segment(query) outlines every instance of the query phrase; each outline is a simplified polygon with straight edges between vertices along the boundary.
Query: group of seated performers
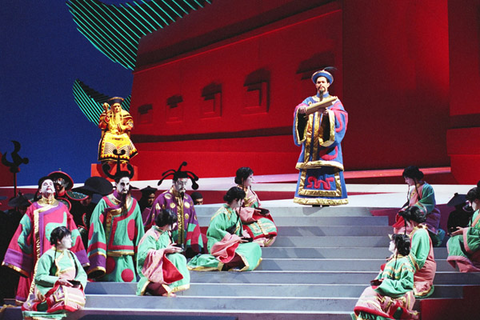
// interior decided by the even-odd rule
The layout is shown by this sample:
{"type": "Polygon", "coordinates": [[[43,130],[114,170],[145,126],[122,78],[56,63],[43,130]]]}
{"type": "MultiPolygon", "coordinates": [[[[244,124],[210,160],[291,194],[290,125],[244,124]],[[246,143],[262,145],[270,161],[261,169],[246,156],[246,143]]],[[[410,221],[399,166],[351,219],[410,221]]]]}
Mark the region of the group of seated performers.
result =
{"type": "MultiPolygon", "coordinates": [[[[55,186],[62,181],[70,192],[74,182],[69,183],[68,175],[58,172],[40,179],[36,201],[29,206],[9,244],[3,264],[21,274],[16,299],[23,309],[25,318],[33,318],[50,313],[62,315],[67,311],[76,311],[85,305],[84,292],[87,278],[91,281],[137,282],[137,295],[175,296],[176,292],[188,289],[190,285],[190,270],[228,270],[243,271],[254,270],[261,261],[261,246],[271,246],[277,235],[277,228],[268,210],[260,207],[260,201],[251,187],[253,180],[253,171],[246,167],[240,168],[235,179],[236,186],[229,189],[224,197],[225,203],[212,218],[206,235],[201,233],[192,198],[185,192],[188,179],[192,180],[192,188],[198,179],[192,172],[182,170],[183,163],[178,170],[168,170],[158,185],[169,175],[173,176],[172,187],[147,204],[144,209],[150,205],[148,213],[142,216],[139,204],[131,195],[132,187],[129,182],[133,173],[121,171],[115,178],[114,189],[108,180],[98,177],[89,178],[83,187],[75,189],[78,194],[86,193],[95,205],[88,216],[83,215],[78,224],[87,238],[83,238],[69,209],[75,207],[75,200],[64,191],[59,198],[55,186]]],[[[149,197],[156,190],[146,190],[149,197]]]]}

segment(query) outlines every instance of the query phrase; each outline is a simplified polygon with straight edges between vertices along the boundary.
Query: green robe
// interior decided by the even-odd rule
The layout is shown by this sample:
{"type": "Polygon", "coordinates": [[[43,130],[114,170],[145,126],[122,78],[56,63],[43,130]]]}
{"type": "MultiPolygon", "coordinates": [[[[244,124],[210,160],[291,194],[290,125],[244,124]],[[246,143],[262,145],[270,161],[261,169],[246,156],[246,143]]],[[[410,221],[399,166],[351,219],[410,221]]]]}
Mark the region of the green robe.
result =
{"type": "Polygon", "coordinates": [[[87,252],[90,263],[90,268],[87,272],[89,276],[97,281],[124,282],[136,282],[138,276],[135,263],[138,243],[144,234],[144,230],[142,218],[139,206],[137,200],[130,196],[125,207],[117,208],[121,202],[116,196],[116,191],[114,193],[104,197],[99,201],[92,214],[90,222],[88,248],[87,252]]]}
{"type": "Polygon", "coordinates": [[[190,286],[190,274],[187,268],[187,261],[184,255],[177,253],[165,254],[163,249],[167,248],[171,243],[169,233],[162,230],[156,226],[152,226],[145,234],[138,247],[137,262],[137,270],[139,271],[140,279],[137,285],[137,295],[144,295],[147,287],[150,282],[149,278],[145,276],[142,270],[145,267],[149,267],[151,266],[145,265],[148,255],[158,254],[164,259],[159,259],[158,264],[153,267],[159,266],[157,272],[163,273],[163,279],[162,283],[167,293],[182,291],[188,289],[190,286]],[[168,277],[165,277],[166,274],[177,274],[180,273],[183,278],[177,281],[169,282],[168,277]],[[164,260],[169,260],[171,264],[166,261],[164,260]]]}
{"type": "Polygon", "coordinates": [[[447,244],[448,256],[447,260],[453,267],[457,266],[461,272],[480,272],[480,222],[479,224],[480,216],[480,211],[476,210],[472,217],[472,223],[467,227],[463,229],[463,233],[452,237],[448,240],[447,244]]]}
{"type": "Polygon", "coordinates": [[[254,270],[260,263],[262,254],[260,246],[256,242],[241,243],[240,238],[242,235],[243,226],[241,221],[236,212],[227,205],[225,203],[215,214],[212,218],[207,233],[207,247],[210,254],[204,254],[193,257],[188,264],[189,270],[206,271],[221,270],[226,262],[231,260],[235,254],[240,257],[244,265],[241,269],[235,271],[247,271],[254,270]],[[221,252],[217,251],[218,246],[224,245],[229,248],[221,252]]]}
{"type": "Polygon", "coordinates": [[[352,319],[362,320],[366,319],[371,320],[396,319],[410,319],[416,316],[417,312],[412,310],[415,300],[413,292],[414,284],[414,270],[409,259],[400,255],[396,257],[392,256],[390,260],[385,265],[376,278],[378,280],[382,280],[381,284],[377,286],[370,286],[365,289],[359,299],[354,309],[354,314],[352,314],[352,319]]]}
{"type": "MultiPolygon", "coordinates": [[[[77,257],[69,250],[58,251],[54,246],[41,256],[36,265],[34,278],[35,290],[23,307],[23,311],[24,317],[39,317],[47,319],[60,319],[66,316],[66,311],[51,314],[46,312],[52,307],[47,305],[46,299],[46,295],[55,285],[57,281],[61,278],[69,280],[75,280],[79,282],[84,291],[87,281],[87,275],[77,257]]],[[[85,297],[83,293],[83,299],[79,295],[78,299],[84,301],[77,301],[81,307],[85,304],[85,297]]],[[[79,294],[82,295],[82,293],[79,289],[79,294]]]]}

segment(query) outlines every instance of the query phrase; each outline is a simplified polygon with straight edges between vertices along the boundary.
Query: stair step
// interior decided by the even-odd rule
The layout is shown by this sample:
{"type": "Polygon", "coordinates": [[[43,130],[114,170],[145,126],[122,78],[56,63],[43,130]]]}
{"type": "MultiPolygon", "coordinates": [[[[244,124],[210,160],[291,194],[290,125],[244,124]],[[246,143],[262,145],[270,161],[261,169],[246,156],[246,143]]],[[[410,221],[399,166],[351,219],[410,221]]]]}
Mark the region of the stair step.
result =
{"type": "Polygon", "coordinates": [[[376,236],[344,236],[340,237],[332,236],[278,236],[272,247],[335,247],[340,250],[340,247],[377,247],[388,248],[389,241],[388,237],[376,236]]]}
{"type": "Polygon", "coordinates": [[[278,234],[281,236],[386,236],[390,233],[392,233],[392,226],[378,226],[374,225],[367,228],[360,228],[357,226],[349,226],[325,226],[321,227],[317,226],[316,227],[280,226],[278,228],[278,234]]]}
{"type": "MultiPolygon", "coordinates": [[[[372,216],[369,209],[364,207],[338,207],[334,206],[330,207],[315,207],[295,205],[292,200],[292,206],[288,207],[284,206],[275,206],[273,202],[264,207],[270,210],[271,214],[275,219],[279,217],[298,217],[303,216],[307,217],[318,216],[333,216],[340,217],[338,216],[351,217],[359,217],[363,216],[370,217],[372,216]]],[[[195,208],[197,216],[212,217],[221,205],[217,204],[211,204],[209,205],[196,206],[195,208]]]]}
{"type": "MultiPolygon", "coordinates": [[[[333,226],[356,225],[358,229],[362,227],[381,226],[388,226],[388,217],[378,216],[313,216],[291,217],[293,216],[277,217],[273,216],[277,226],[305,226],[309,227],[314,226],[333,226]]],[[[198,216],[198,219],[200,226],[208,226],[212,217],[208,216],[198,216]]]]}
{"type": "MultiPolygon", "coordinates": [[[[321,257],[326,258],[361,258],[384,259],[390,255],[387,247],[371,247],[367,248],[351,247],[342,247],[340,251],[339,248],[326,247],[328,248],[307,246],[303,247],[276,247],[276,242],[273,247],[262,248],[262,258],[310,258],[314,257],[319,258],[321,257]]],[[[447,255],[446,247],[434,248],[434,255],[436,259],[446,259],[447,255]]]]}
{"type": "MultiPolygon", "coordinates": [[[[274,297],[345,297],[358,298],[368,284],[306,284],[302,285],[294,284],[255,284],[233,283],[191,283],[190,287],[188,290],[177,293],[177,295],[186,296],[240,296],[263,297],[269,296],[274,297]]],[[[112,283],[110,286],[102,287],[87,286],[86,293],[89,298],[95,295],[105,295],[112,293],[119,295],[136,295],[136,283],[112,283]]],[[[431,298],[461,298],[463,293],[463,286],[455,284],[453,285],[435,285],[435,291],[431,298]]]]}
{"type": "Polygon", "coordinates": [[[74,320],[154,320],[162,319],[163,320],[289,320],[293,319],[298,320],[351,320],[351,311],[304,311],[298,312],[294,311],[260,310],[238,310],[234,311],[226,310],[174,310],[152,310],[148,309],[114,310],[107,310],[100,308],[88,308],[69,315],[69,319],[74,320]]]}
{"type": "MultiPolygon", "coordinates": [[[[276,259],[264,258],[256,270],[275,271],[294,271],[296,270],[311,271],[321,270],[326,271],[332,270],[333,271],[378,271],[381,265],[385,263],[385,259],[329,259],[321,258],[317,259],[313,258],[303,259],[293,259],[285,258],[287,259],[275,258],[276,259]]],[[[437,271],[452,271],[454,270],[448,262],[444,259],[436,259],[437,267],[437,271]]]]}
{"type": "Polygon", "coordinates": [[[261,310],[266,311],[270,310],[283,311],[334,311],[351,311],[359,297],[353,298],[309,297],[263,297],[237,296],[233,297],[217,296],[208,297],[200,296],[191,297],[185,296],[179,296],[175,299],[163,297],[149,296],[144,296],[140,298],[136,296],[110,294],[107,296],[87,296],[86,308],[93,309],[97,308],[123,310],[136,309],[165,310],[200,310],[204,311],[225,310],[261,310]]]}

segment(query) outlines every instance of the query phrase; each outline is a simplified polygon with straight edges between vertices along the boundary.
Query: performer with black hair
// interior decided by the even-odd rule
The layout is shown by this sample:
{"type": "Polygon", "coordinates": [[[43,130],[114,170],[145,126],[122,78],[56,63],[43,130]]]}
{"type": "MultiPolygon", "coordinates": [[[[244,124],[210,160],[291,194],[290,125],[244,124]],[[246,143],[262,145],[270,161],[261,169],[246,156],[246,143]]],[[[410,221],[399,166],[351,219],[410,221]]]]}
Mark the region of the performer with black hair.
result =
{"type": "Polygon", "coordinates": [[[457,267],[462,272],[480,272],[480,216],[479,212],[480,206],[480,181],[476,187],[469,190],[466,196],[467,201],[471,206],[474,212],[471,221],[467,227],[457,227],[456,231],[452,232],[452,236],[447,243],[448,256],[447,260],[454,268],[457,267]]]}
{"type": "Polygon", "coordinates": [[[246,194],[242,206],[239,210],[239,215],[242,220],[244,229],[254,241],[263,247],[271,246],[275,241],[278,231],[272,216],[270,215],[270,211],[264,208],[260,208],[261,204],[259,198],[252,188],[252,183],[254,182],[253,171],[250,167],[242,167],[236,170],[235,182],[246,194]]]}
{"type": "Polygon", "coordinates": [[[316,72],[312,76],[312,80],[316,87],[316,95],[307,98],[295,108],[293,130],[294,143],[298,146],[302,146],[302,150],[296,165],[296,169],[300,170],[294,199],[295,203],[307,205],[322,206],[348,204],[347,193],[343,174],[344,168],[341,144],[346,132],[348,120],[348,115],[339,99],[329,94],[328,90],[334,79],[332,74],[326,68],[316,72]]]}
{"type": "Polygon", "coordinates": [[[243,235],[243,225],[238,212],[245,198],[245,193],[240,187],[232,187],[227,192],[224,197],[225,204],[218,210],[212,218],[207,233],[208,240],[207,245],[209,254],[198,255],[192,258],[188,264],[189,269],[199,271],[218,271],[222,270],[245,271],[250,271],[255,269],[261,261],[262,252],[258,243],[250,242],[252,238],[245,238],[243,235]]]}
{"type": "Polygon", "coordinates": [[[436,262],[434,256],[433,244],[428,231],[428,227],[424,224],[426,217],[418,206],[413,206],[399,212],[399,216],[403,219],[403,226],[394,228],[394,233],[405,233],[411,238],[411,246],[410,253],[408,257],[415,270],[414,281],[414,293],[416,298],[424,298],[430,296],[434,291],[434,286],[433,284],[436,272],[436,262]]]}
{"type": "Polygon", "coordinates": [[[165,178],[172,177],[172,185],[170,189],[160,194],[155,200],[152,206],[150,215],[146,217],[144,225],[147,230],[153,225],[156,217],[162,209],[169,209],[176,213],[178,218],[177,223],[172,230],[172,241],[184,247],[186,257],[189,258],[199,253],[204,253],[204,247],[203,239],[192,199],[186,192],[186,186],[189,179],[192,181],[192,189],[198,189],[198,178],[192,171],[183,171],[182,167],[188,165],[184,161],[177,170],[171,169],[163,173],[162,177],[158,184],[159,186],[165,178]]]}
{"type": "Polygon", "coordinates": [[[37,263],[35,268],[34,285],[34,289],[29,298],[22,307],[24,319],[37,319],[35,318],[45,319],[41,316],[45,316],[51,319],[60,319],[65,317],[65,311],[73,312],[83,308],[85,304],[85,296],[84,291],[87,281],[87,276],[76,255],[71,252],[72,242],[71,232],[66,227],[62,226],[54,229],[51,234],[50,241],[52,247],[41,256],[37,263]]]}
{"type": "Polygon", "coordinates": [[[30,206],[29,206],[18,227],[11,241],[2,264],[21,274],[17,291],[17,303],[23,303],[27,298],[30,290],[33,277],[34,266],[40,258],[43,253],[50,249],[50,236],[53,230],[59,226],[65,226],[71,231],[73,244],[71,251],[75,253],[78,259],[83,266],[88,266],[89,264],[82,240],[73,218],[64,204],[55,199],[55,189],[53,181],[47,177],[42,177],[38,183],[38,194],[42,197],[30,206]]]}
{"type": "Polygon", "coordinates": [[[170,238],[170,231],[172,227],[177,221],[177,216],[171,209],[161,209],[156,217],[154,226],[149,229],[141,240],[138,247],[137,269],[139,270],[140,279],[137,286],[137,295],[151,294],[152,295],[175,296],[175,292],[186,290],[190,287],[190,275],[187,266],[187,261],[180,247],[175,245],[170,238]]]}
{"type": "Polygon", "coordinates": [[[382,265],[381,271],[375,279],[371,281],[371,285],[364,290],[357,303],[354,309],[353,319],[419,319],[419,313],[413,310],[415,299],[413,292],[414,278],[414,270],[408,258],[410,251],[410,239],[407,235],[401,234],[392,234],[389,249],[392,253],[386,264],[382,265]]]}
{"type": "Polygon", "coordinates": [[[97,205],[92,213],[90,221],[88,245],[88,255],[91,265],[88,271],[88,276],[99,281],[122,282],[133,282],[137,281],[138,273],[136,269],[136,257],[138,245],[140,240],[144,235],[144,231],[141,213],[136,199],[131,196],[131,189],[130,180],[134,172],[117,171],[115,179],[116,188],[113,193],[102,198],[97,205]]]}
{"type": "MultiPolygon", "coordinates": [[[[403,206],[400,213],[410,207],[415,206],[419,208],[421,213],[426,217],[425,224],[427,227],[429,234],[432,239],[433,246],[440,246],[446,233],[439,227],[441,217],[440,211],[436,206],[435,194],[432,186],[423,180],[424,176],[423,172],[419,170],[419,168],[415,166],[409,166],[403,170],[403,176],[408,186],[407,201],[403,206]]],[[[399,215],[397,215],[397,221],[394,225],[394,228],[404,226],[403,218],[399,215]]]]}

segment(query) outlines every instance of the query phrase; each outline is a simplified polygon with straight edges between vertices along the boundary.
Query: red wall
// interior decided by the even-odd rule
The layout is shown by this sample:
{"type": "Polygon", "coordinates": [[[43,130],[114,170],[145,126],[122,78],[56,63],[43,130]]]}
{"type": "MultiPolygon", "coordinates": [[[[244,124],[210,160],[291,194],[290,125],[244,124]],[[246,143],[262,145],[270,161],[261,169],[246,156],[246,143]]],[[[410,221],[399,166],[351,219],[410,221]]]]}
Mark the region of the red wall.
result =
{"type": "Polygon", "coordinates": [[[448,8],[449,12],[450,65],[451,69],[450,76],[450,126],[447,136],[447,145],[448,153],[451,159],[452,174],[463,183],[476,184],[480,177],[480,148],[478,144],[478,137],[480,133],[480,114],[479,110],[480,92],[480,27],[479,20],[480,0],[450,0],[448,8]]]}
{"type": "Polygon", "coordinates": [[[177,167],[183,159],[189,162],[189,168],[201,176],[231,176],[239,166],[251,166],[257,174],[292,173],[300,150],[293,143],[291,132],[293,108],[307,96],[314,94],[314,87],[309,78],[312,72],[326,65],[338,67],[331,93],[340,97],[349,113],[349,127],[343,144],[346,169],[397,168],[412,164],[423,166],[444,166],[450,164],[445,148],[448,117],[449,72],[447,2],[435,0],[414,0],[398,1],[364,0],[325,1],[315,0],[293,1],[230,0],[214,2],[166,28],[143,38],[140,44],[132,91],[132,113],[136,122],[132,137],[140,153],[132,162],[139,167],[139,178],[157,179],[166,169],[177,167]]]}

